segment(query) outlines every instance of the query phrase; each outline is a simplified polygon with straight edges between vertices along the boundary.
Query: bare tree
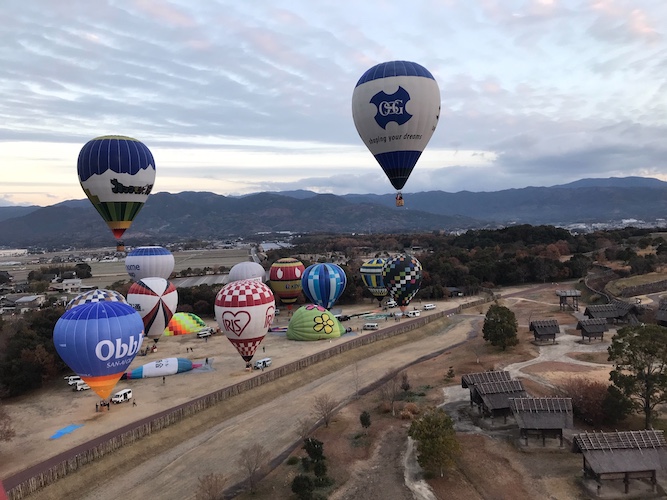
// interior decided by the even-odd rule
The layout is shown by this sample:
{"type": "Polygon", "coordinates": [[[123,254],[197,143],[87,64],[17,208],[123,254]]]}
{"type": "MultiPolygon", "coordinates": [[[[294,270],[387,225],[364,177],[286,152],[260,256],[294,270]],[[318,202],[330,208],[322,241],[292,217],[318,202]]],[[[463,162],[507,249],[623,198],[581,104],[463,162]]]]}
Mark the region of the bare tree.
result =
{"type": "Polygon", "coordinates": [[[312,411],[315,417],[322,420],[327,428],[339,402],[337,401],[327,394],[323,394],[318,396],[315,398],[312,411]]]}
{"type": "Polygon", "coordinates": [[[15,431],[12,424],[11,418],[7,412],[1,404],[0,407],[0,441],[11,441],[15,435],[15,431]]]}
{"type": "Polygon", "coordinates": [[[355,397],[359,398],[359,393],[361,381],[361,377],[359,371],[358,363],[356,362],[355,362],[353,370],[353,377],[355,389],[355,397]]]}
{"type": "Polygon", "coordinates": [[[254,493],[258,478],[258,475],[262,468],[267,465],[270,457],[268,450],[261,445],[256,443],[251,446],[242,449],[239,456],[239,463],[242,470],[246,475],[250,488],[250,492],[254,493]]]}
{"type": "Polygon", "coordinates": [[[385,386],[386,397],[390,401],[391,405],[392,416],[396,416],[395,405],[396,402],[400,393],[401,385],[400,375],[396,372],[385,386]]]}
{"type": "Polygon", "coordinates": [[[310,432],[314,425],[314,421],[311,418],[301,417],[297,419],[297,433],[300,439],[303,440],[309,436],[310,432]]]}
{"type": "Polygon", "coordinates": [[[224,475],[220,474],[213,473],[202,476],[200,476],[198,480],[198,486],[195,495],[196,500],[221,500],[223,497],[223,490],[227,481],[224,475]]]}

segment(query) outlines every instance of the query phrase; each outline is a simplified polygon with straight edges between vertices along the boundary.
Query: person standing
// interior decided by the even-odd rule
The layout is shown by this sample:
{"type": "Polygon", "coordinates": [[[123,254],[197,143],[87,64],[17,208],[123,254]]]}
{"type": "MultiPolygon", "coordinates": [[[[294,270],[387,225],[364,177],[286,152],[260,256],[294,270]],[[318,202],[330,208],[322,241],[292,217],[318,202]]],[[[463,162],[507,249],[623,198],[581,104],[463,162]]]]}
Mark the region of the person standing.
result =
{"type": "Polygon", "coordinates": [[[162,377],[163,384],[165,384],[165,376],[162,377]]]}

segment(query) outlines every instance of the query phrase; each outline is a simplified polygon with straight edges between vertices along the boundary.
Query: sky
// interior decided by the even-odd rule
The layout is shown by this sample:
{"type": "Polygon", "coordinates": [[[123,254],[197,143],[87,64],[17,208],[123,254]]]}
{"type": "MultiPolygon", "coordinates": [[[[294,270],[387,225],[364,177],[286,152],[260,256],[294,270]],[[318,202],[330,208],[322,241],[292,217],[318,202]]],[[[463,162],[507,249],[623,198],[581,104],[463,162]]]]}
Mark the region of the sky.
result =
{"type": "Polygon", "coordinates": [[[87,141],[100,135],[127,135],[143,141],[154,154],[157,175],[153,192],[207,191],[225,195],[305,189],[321,193],[390,193],[395,191],[356,131],[351,112],[351,95],[360,76],[375,64],[395,60],[415,61],[430,70],[439,85],[442,107],[439,123],[403,191],[490,191],[531,186],[552,186],[590,177],[644,176],[667,180],[667,5],[664,0],[358,0],[67,0],[1,0],[0,31],[0,205],[51,205],[65,200],[85,198],[76,173],[77,154],[87,141]]]}

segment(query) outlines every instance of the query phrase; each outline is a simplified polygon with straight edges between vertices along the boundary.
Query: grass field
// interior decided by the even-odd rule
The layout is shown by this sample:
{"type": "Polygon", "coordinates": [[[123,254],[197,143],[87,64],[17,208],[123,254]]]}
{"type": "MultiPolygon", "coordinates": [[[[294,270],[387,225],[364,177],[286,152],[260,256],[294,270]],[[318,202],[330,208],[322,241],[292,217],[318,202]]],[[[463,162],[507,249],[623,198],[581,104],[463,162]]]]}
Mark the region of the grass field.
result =
{"type": "Polygon", "coordinates": [[[634,276],[613,281],[607,285],[607,289],[613,294],[617,296],[621,295],[621,291],[625,288],[640,285],[658,282],[667,280],[667,272],[657,272],[634,276]]]}

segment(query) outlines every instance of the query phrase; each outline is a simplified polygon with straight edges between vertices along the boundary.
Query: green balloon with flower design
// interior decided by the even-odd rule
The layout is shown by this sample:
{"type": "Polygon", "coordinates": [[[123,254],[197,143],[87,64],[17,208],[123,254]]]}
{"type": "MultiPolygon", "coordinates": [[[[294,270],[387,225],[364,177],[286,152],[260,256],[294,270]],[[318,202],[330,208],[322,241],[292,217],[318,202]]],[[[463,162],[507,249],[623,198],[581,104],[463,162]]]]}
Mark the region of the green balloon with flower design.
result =
{"type": "Polygon", "coordinates": [[[301,341],[320,340],[338,338],[345,333],[345,329],[330,311],[318,305],[311,304],[301,307],[292,314],[286,334],[288,339],[301,341]]]}

